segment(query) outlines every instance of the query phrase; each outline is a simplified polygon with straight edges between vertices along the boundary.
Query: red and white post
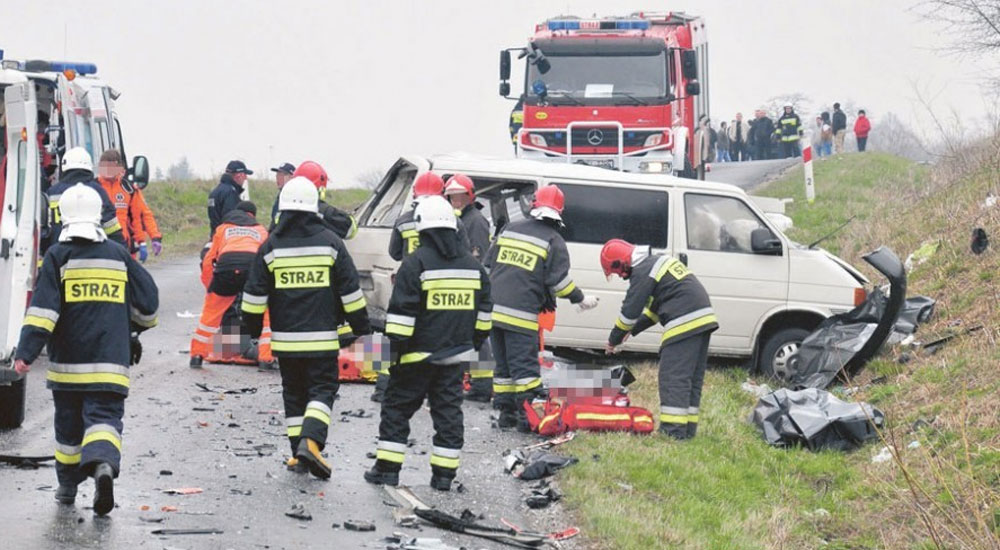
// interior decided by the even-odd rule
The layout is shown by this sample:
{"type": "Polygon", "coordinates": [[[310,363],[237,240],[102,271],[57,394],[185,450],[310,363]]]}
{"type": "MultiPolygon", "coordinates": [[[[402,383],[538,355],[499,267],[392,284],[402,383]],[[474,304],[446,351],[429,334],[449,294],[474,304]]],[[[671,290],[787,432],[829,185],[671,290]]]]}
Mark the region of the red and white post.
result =
{"type": "Polygon", "coordinates": [[[813,152],[811,142],[811,137],[807,131],[800,139],[802,146],[802,156],[804,168],[805,182],[805,190],[807,201],[810,205],[814,202],[815,198],[814,180],[812,160],[813,152]]]}

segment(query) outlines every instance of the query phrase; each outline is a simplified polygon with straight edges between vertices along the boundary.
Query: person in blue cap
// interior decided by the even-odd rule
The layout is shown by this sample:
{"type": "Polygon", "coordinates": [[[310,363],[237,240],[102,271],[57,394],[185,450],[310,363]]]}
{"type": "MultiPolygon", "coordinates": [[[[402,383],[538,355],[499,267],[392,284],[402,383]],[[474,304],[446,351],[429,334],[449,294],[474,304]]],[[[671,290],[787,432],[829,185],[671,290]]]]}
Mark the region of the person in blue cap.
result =
{"type": "Polygon", "coordinates": [[[278,190],[273,204],[269,221],[273,222],[277,218],[278,212],[280,190],[282,189],[284,185],[292,176],[296,169],[295,165],[285,162],[279,166],[271,168],[271,171],[275,173],[275,179],[278,190]]]}
{"type": "Polygon", "coordinates": [[[217,226],[221,224],[223,217],[241,202],[241,194],[248,176],[253,174],[253,171],[248,169],[243,161],[233,160],[228,163],[219,183],[209,196],[207,206],[210,225],[210,241],[217,226]]]}

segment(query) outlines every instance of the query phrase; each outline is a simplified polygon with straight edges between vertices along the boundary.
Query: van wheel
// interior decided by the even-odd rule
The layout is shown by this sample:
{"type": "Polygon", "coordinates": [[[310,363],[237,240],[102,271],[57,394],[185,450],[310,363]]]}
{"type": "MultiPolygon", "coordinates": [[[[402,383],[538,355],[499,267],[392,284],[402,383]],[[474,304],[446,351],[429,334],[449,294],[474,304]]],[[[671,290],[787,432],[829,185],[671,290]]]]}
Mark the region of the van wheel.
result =
{"type": "Polygon", "coordinates": [[[771,335],[761,349],[758,364],[758,372],[764,376],[778,381],[783,385],[788,383],[794,373],[792,367],[791,358],[797,353],[802,342],[812,331],[801,328],[785,328],[771,335]]]}
{"type": "Polygon", "coordinates": [[[0,386],[0,428],[5,429],[17,428],[22,424],[25,415],[26,397],[26,375],[19,380],[13,382],[8,386],[0,386]]]}

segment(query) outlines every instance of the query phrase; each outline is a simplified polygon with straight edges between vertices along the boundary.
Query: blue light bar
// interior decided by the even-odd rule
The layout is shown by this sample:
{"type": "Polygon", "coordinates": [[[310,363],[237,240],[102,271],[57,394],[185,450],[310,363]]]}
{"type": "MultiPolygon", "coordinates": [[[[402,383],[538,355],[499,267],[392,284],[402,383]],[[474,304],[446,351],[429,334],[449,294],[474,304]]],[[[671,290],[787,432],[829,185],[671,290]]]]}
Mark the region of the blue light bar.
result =
{"type": "Polygon", "coordinates": [[[580,30],[580,22],[575,20],[551,20],[547,22],[548,24],[548,28],[550,31],[569,30],[580,30]]]}
{"type": "Polygon", "coordinates": [[[55,72],[62,72],[66,70],[74,70],[77,74],[81,75],[96,74],[97,70],[96,64],[90,63],[66,62],[57,61],[53,62],[50,62],[51,70],[55,72]]]}
{"type": "Polygon", "coordinates": [[[650,22],[646,20],[636,19],[625,19],[623,20],[551,20],[547,21],[547,28],[551,31],[601,30],[648,30],[650,27],[650,22]]]}

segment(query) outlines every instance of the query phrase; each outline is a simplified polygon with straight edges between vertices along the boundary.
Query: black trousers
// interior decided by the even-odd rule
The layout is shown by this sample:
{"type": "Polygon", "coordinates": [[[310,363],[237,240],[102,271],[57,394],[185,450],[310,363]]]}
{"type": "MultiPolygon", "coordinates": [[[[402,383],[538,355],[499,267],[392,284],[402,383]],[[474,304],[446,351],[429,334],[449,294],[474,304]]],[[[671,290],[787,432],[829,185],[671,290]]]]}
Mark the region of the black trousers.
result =
{"type": "Polygon", "coordinates": [[[659,377],[660,414],[661,430],[678,439],[685,439],[693,435],[697,425],[703,384],[707,363],[710,333],[702,333],[666,344],[660,348],[659,377]]]}
{"type": "Polygon", "coordinates": [[[109,464],[117,477],[120,466],[125,395],[113,392],[73,391],[52,391],[55,407],[54,426],[57,445],[55,454],[57,479],[60,485],[76,486],[90,475],[96,465],[103,462],[109,464]]]}
{"type": "Polygon", "coordinates": [[[467,363],[466,367],[470,375],[470,388],[469,395],[480,398],[490,398],[493,394],[493,379],[495,372],[495,363],[491,345],[488,338],[478,352],[478,360],[473,362],[467,363]]]}
{"type": "Polygon", "coordinates": [[[864,152],[866,149],[867,140],[867,136],[865,137],[858,137],[856,138],[857,146],[859,152],[864,152]]]}
{"type": "Polygon", "coordinates": [[[516,413],[521,410],[521,402],[542,393],[539,360],[539,342],[537,333],[530,334],[493,327],[490,340],[496,365],[493,382],[495,404],[503,412],[516,413]]]}
{"type": "Polygon", "coordinates": [[[410,420],[427,398],[434,429],[432,454],[430,460],[433,471],[439,475],[454,477],[459,464],[460,452],[464,443],[464,431],[462,406],[463,396],[463,368],[461,364],[447,365],[436,365],[427,362],[393,366],[382,404],[377,454],[378,468],[387,471],[398,471],[403,462],[410,432],[410,420]]]}
{"type": "Polygon", "coordinates": [[[288,438],[294,456],[301,438],[307,438],[316,442],[322,450],[327,439],[333,402],[339,389],[337,357],[306,358],[283,355],[279,359],[288,438]]]}

